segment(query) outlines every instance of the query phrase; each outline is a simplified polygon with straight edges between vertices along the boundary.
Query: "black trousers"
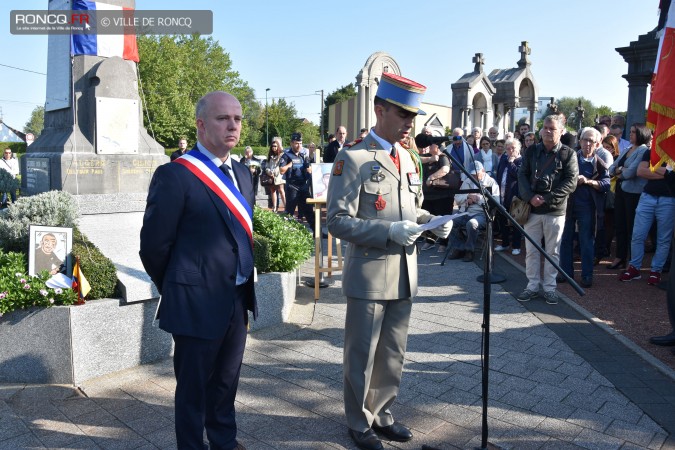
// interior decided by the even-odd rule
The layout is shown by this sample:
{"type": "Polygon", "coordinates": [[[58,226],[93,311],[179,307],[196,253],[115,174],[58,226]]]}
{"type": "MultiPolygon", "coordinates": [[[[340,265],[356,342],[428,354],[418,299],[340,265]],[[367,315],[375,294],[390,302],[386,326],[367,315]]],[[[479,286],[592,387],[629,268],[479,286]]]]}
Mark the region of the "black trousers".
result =
{"type": "Polygon", "coordinates": [[[633,230],[636,209],[640,198],[640,194],[624,192],[621,188],[620,184],[617,184],[615,198],[615,206],[614,215],[615,227],[616,249],[616,258],[624,260],[628,260],[633,230]]]}
{"type": "Polygon", "coordinates": [[[203,433],[206,428],[210,450],[228,450],[236,448],[236,426],[234,405],[247,335],[247,314],[243,289],[236,287],[234,299],[234,309],[232,317],[223,319],[229,325],[221,338],[211,340],[179,335],[172,335],[175,343],[174,356],[174,370],[177,383],[175,394],[175,427],[178,450],[195,449],[204,450],[203,433]]]}

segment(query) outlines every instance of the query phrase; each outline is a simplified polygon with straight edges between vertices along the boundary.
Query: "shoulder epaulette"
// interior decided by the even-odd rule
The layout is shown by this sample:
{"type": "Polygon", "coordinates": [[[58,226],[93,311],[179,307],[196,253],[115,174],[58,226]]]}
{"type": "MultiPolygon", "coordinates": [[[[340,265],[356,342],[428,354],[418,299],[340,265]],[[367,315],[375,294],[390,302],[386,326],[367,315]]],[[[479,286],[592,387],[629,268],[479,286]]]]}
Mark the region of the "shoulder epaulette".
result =
{"type": "Polygon", "coordinates": [[[359,138],[352,142],[344,145],[343,147],[350,148],[350,147],[359,143],[364,140],[361,138],[359,138]]]}

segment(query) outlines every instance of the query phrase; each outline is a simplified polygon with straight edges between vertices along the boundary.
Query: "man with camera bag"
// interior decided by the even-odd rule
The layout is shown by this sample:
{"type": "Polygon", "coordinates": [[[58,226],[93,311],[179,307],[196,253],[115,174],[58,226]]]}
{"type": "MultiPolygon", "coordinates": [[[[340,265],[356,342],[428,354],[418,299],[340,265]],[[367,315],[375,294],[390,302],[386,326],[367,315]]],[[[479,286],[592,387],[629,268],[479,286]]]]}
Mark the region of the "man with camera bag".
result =
{"type": "MultiPolygon", "coordinates": [[[[575,152],[569,147],[561,143],[560,139],[564,129],[564,122],[561,115],[550,115],[545,117],[540,133],[542,141],[526,149],[518,176],[519,197],[528,202],[532,206],[529,218],[524,227],[525,232],[536,242],[544,241],[544,248],[554,261],[558,264],[560,246],[564,225],[568,196],[576,189],[578,174],[578,164],[575,152]]],[[[557,304],[556,283],[557,270],[547,260],[541,273],[540,254],[528,239],[526,245],[526,275],[528,279],[527,286],[517,299],[524,302],[539,296],[539,287],[541,283],[544,298],[548,304],[557,304]]]]}

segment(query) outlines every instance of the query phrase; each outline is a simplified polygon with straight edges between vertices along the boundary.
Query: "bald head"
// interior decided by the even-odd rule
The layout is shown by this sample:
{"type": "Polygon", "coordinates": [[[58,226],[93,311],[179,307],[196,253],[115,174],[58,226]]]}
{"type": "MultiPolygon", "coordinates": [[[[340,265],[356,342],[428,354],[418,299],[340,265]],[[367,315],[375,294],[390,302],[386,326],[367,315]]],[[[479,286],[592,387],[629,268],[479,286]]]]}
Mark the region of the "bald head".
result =
{"type": "Polygon", "coordinates": [[[225,161],[229,155],[229,151],[238,143],[242,124],[242,108],[240,102],[231,94],[221,91],[214,91],[203,96],[198,102],[196,108],[196,121],[199,142],[214,155],[225,161]]]}

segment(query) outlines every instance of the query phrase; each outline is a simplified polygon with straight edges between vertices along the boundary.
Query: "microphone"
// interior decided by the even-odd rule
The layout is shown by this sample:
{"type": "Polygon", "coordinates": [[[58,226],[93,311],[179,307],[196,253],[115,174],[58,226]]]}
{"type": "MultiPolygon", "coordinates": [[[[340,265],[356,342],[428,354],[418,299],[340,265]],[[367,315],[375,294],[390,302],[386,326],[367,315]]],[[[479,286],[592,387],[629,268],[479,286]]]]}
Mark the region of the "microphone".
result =
{"type": "Polygon", "coordinates": [[[418,148],[424,148],[429,146],[432,144],[440,144],[444,142],[451,141],[453,138],[453,136],[433,136],[421,133],[415,137],[415,142],[418,148]]]}

